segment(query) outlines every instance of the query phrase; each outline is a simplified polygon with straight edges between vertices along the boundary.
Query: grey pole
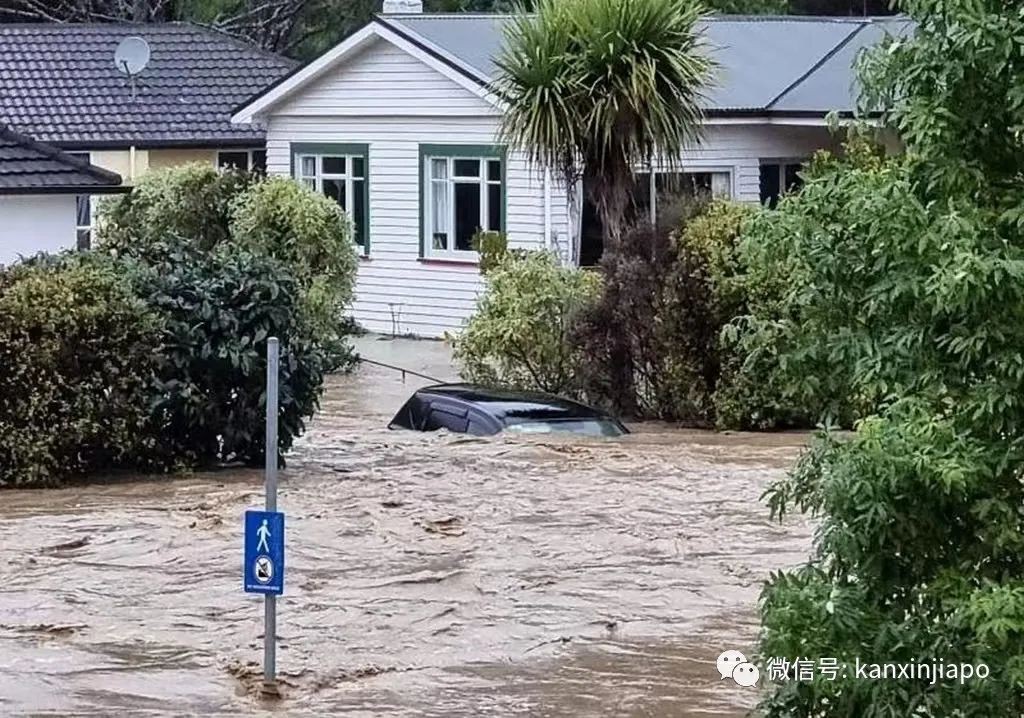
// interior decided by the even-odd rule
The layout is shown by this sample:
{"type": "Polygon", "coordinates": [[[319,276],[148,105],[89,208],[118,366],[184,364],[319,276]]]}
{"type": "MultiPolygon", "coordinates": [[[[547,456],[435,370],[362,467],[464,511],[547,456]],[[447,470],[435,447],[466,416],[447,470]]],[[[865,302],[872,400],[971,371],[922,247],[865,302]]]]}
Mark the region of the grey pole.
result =
{"type": "MultiPolygon", "coordinates": [[[[265,507],[267,511],[277,511],[277,505],[279,373],[279,340],[274,336],[268,339],[267,350],[266,432],[265,443],[265,507]]],[[[265,694],[278,695],[276,681],[276,595],[266,594],[265,600],[264,674],[263,689],[265,694]]]]}

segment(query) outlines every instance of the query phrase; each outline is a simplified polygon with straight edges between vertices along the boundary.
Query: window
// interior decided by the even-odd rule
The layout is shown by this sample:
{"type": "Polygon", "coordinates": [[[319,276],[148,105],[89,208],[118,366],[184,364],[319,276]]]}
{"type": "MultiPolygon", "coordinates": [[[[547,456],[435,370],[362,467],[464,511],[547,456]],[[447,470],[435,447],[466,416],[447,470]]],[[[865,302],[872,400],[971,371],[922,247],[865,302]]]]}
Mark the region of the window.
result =
{"type": "Polygon", "coordinates": [[[803,162],[799,161],[788,162],[771,160],[762,162],[760,166],[760,198],[762,203],[773,209],[777,206],[780,196],[798,189],[802,186],[804,180],[798,175],[803,166],[803,162]]]}
{"type": "MultiPolygon", "coordinates": [[[[76,245],[79,250],[86,250],[91,248],[95,219],[94,213],[95,203],[91,195],[77,195],[76,200],[76,245]]],[[[67,152],[69,156],[91,163],[90,152],[67,152]]]]}
{"type": "Polygon", "coordinates": [[[369,255],[369,240],[368,145],[293,145],[293,175],[302,183],[336,201],[349,215],[353,224],[355,242],[362,248],[364,255],[369,255]]]}
{"type": "MultiPolygon", "coordinates": [[[[732,170],[714,168],[709,170],[666,173],[657,171],[654,176],[654,198],[656,211],[674,197],[707,194],[725,197],[732,196],[732,170]]],[[[589,194],[585,191],[581,217],[580,252],[579,262],[581,266],[595,266],[603,255],[603,228],[600,216],[592,202],[587,198],[589,194]]],[[[651,172],[637,173],[632,196],[633,205],[628,216],[630,221],[648,220],[650,216],[651,190],[651,172]]]]}
{"type": "Polygon", "coordinates": [[[266,151],[262,149],[244,149],[240,150],[226,150],[217,152],[217,167],[222,168],[233,167],[242,171],[266,172],[266,151]]]}
{"type": "Polygon", "coordinates": [[[474,260],[478,258],[472,246],[472,237],[481,230],[500,232],[505,230],[505,161],[503,148],[488,146],[421,146],[422,200],[422,253],[424,257],[474,260]]]}

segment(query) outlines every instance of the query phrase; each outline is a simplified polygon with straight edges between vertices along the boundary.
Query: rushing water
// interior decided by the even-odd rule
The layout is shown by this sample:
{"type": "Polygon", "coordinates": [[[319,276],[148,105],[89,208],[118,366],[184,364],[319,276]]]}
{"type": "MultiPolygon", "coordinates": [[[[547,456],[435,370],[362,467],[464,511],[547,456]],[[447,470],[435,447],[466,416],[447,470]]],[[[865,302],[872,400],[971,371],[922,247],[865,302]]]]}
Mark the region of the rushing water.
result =
{"type": "MultiPolygon", "coordinates": [[[[751,651],[757,631],[756,600],[768,571],[802,562],[809,551],[809,527],[801,521],[773,525],[759,496],[794,460],[805,438],[798,435],[724,435],[645,425],[625,439],[488,438],[387,431],[387,420],[421,380],[366,365],[357,374],[330,379],[321,413],[295,448],[281,479],[279,504],[288,521],[286,595],[279,602],[279,665],[284,697],[272,703],[258,697],[262,636],[261,599],[241,591],[241,519],[244,509],[262,506],[261,472],[227,471],[184,478],[109,482],[60,490],[0,492],[0,715],[205,715],[498,716],[740,716],[756,702],[758,691],[719,680],[713,661],[726,647],[751,651]]],[[[446,349],[435,342],[365,340],[365,355],[451,379],[446,349]]]]}

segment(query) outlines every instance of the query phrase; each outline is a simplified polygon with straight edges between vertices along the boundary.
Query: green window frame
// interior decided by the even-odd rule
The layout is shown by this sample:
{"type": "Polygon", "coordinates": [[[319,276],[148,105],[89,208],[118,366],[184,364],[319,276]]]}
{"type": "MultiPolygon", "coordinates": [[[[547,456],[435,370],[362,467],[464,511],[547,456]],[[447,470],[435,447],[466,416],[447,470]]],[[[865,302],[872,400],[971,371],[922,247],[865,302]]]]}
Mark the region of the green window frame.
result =
{"type": "Polygon", "coordinates": [[[421,258],[460,261],[478,261],[478,254],[467,246],[467,237],[481,229],[503,232],[507,231],[507,147],[500,145],[420,144],[419,149],[419,228],[419,253],[421,258]],[[471,216],[474,209],[479,213],[477,222],[470,233],[466,212],[467,208],[471,216]]]}
{"type": "Polygon", "coordinates": [[[365,257],[370,255],[370,176],[369,145],[356,143],[292,143],[291,148],[291,173],[293,178],[314,190],[336,200],[349,215],[353,224],[353,238],[365,257]]]}

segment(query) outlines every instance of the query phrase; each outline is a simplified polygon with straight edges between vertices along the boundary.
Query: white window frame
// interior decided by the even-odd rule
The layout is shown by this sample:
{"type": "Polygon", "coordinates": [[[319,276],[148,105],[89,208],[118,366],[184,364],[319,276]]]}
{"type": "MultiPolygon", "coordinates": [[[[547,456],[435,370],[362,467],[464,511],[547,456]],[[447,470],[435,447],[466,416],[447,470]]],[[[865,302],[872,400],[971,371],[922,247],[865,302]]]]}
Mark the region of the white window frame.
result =
{"type": "Polygon", "coordinates": [[[778,180],[779,192],[777,200],[781,200],[788,192],[786,185],[786,167],[789,165],[799,165],[801,169],[805,168],[812,158],[808,157],[800,158],[798,157],[785,157],[781,158],[759,158],[759,168],[766,165],[776,165],[778,172],[778,180]]]}
{"type": "Polygon", "coordinates": [[[685,164],[681,167],[676,169],[668,169],[664,167],[648,167],[638,170],[637,174],[649,174],[649,196],[651,216],[652,220],[656,219],[657,213],[657,203],[656,174],[677,174],[690,175],[707,174],[711,175],[718,174],[728,175],[728,194],[723,198],[731,200],[736,198],[736,180],[737,174],[735,166],[717,165],[711,165],[705,166],[685,164]]]}
{"type": "MultiPolygon", "coordinates": [[[[319,194],[324,194],[323,186],[325,180],[344,182],[345,193],[342,207],[354,224],[355,214],[350,204],[355,200],[355,182],[362,181],[366,195],[364,202],[368,204],[369,198],[368,165],[369,159],[367,154],[340,151],[338,152],[297,152],[294,156],[294,176],[296,180],[314,190],[319,194]],[[345,160],[345,173],[328,173],[323,170],[324,158],[337,158],[345,160]],[[354,172],[354,159],[362,160],[363,166],[362,176],[357,176],[354,172]],[[305,172],[305,159],[312,159],[315,163],[314,171],[312,175],[305,172]]],[[[353,241],[366,255],[369,251],[369,227],[361,228],[364,241],[362,245],[357,241],[358,237],[353,237],[353,241]]],[[[368,222],[369,218],[367,209],[364,220],[368,222]]]]}
{"type": "MultiPolygon", "coordinates": [[[[98,196],[85,194],[75,196],[76,204],[75,210],[76,214],[76,220],[75,235],[76,247],[79,247],[79,234],[84,231],[88,233],[89,243],[90,249],[93,245],[93,240],[95,237],[96,227],[98,196]],[[78,215],[78,204],[83,198],[88,200],[89,205],[89,223],[86,225],[79,224],[78,215]]],[[[87,151],[78,151],[68,150],[67,154],[78,159],[82,159],[91,164],[92,162],[91,153],[87,151]]]]}
{"type": "Polygon", "coordinates": [[[224,148],[217,150],[214,160],[215,167],[219,169],[222,167],[221,158],[221,154],[230,153],[235,154],[245,153],[247,157],[247,167],[243,169],[246,171],[253,171],[255,153],[260,152],[266,152],[265,148],[259,147],[252,148],[224,148]]]}
{"type": "Polygon", "coordinates": [[[486,231],[503,231],[504,214],[507,203],[507,190],[504,173],[504,160],[498,156],[468,156],[461,154],[433,154],[424,154],[423,216],[424,220],[422,243],[424,257],[431,259],[447,259],[461,261],[478,261],[479,255],[476,250],[462,250],[455,247],[456,233],[455,188],[457,184],[477,184],[481,197],[479,230],[487,227],[486,231]],[[448,227],[447,249],[435,248],[433,235],[434,219],[434,195],[437,185],[443,184],[447,193],[448,227]],[[490,186],[501,187],[502,206],[499,210],[499,229],[488,228],[490,217],[490,186]],[[460,161],[474,161],[478,163],[479,172],[477,177],[455,174],[455,164],[460,161]],[[447,165],[447,178],[435,179],[433,175],[433,165],[435,161],[445,161],[447,165]],[[498,162],[500,175],[496,181],[489,178],[489,162],[498,162]]]}

